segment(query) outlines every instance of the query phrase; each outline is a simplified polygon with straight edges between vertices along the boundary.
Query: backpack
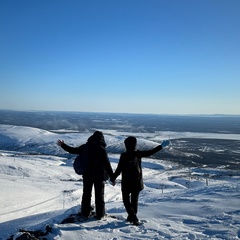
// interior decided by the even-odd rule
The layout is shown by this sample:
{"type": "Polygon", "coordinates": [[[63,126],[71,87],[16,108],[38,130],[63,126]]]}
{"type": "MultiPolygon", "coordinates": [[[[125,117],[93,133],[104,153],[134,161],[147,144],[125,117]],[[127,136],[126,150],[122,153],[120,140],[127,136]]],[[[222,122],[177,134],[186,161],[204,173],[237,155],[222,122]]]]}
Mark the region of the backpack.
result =
{"type": "Polygon", "coordinates": [[[85,145],[83,152],[78,155],[75,159],[73,163],[73,167],[76,173],[76,174],[81,175],[83,175],[85,173],[87,164],[87,152],[86,147],[85,145]]]}

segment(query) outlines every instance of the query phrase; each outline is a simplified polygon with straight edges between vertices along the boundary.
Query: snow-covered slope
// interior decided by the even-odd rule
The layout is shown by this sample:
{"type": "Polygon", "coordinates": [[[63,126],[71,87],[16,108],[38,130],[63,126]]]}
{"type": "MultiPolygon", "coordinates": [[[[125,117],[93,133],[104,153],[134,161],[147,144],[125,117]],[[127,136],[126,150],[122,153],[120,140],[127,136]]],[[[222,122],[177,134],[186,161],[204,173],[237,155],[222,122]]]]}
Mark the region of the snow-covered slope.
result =
{"type": "MultiPolygon", "coordinates": [[[[68,143],[72,145],[79,145],[85,142],[91,133],[54,133],[35,128],[0,125],[0,189],[1,193],[0,204],[0,240],[6,240],[12,235],[16,236],[19,229],[35,230],[44,229],[47,224],[53,227],[52,232],[45,237],[49,240],[58,239],[147,239],[240,239],[240,207],[239,203],[240,193],[239,172],[215,168],[186,168],[162,158],[153,158],[143,159],[143,166],[145,187],[139,197],[139,219],[143,221],[143,225],[137,227],[127,224],[124,220],[127,216],[121,198],[120,177],[115,187],[106,182],[105,197],[107,213],[118,217],[117,219],[109,218],[99,221],[92,221],[76,224],[61,224],[59,223],[71,213],[78,212],[82,194],[82,185],[81,176],[76,175],[72,167],[73,156],[65,153],[55,144],[58,138],[64,139],[68,143]]],[[[112,167],[116,168],[119,157],[119,152],[123,150],[123,142],[126,136],[132,134],[110,131],[104,133],[109,147],[114,150],[109,155],[112,167]]],[[[156,137],[150,134],[139,135],[139,146],[147,148],[154,146],[164,138],[164,136],[155,141],[156,137]]],[[[174,151],[174,145],[164,151],[174,151]]]]}

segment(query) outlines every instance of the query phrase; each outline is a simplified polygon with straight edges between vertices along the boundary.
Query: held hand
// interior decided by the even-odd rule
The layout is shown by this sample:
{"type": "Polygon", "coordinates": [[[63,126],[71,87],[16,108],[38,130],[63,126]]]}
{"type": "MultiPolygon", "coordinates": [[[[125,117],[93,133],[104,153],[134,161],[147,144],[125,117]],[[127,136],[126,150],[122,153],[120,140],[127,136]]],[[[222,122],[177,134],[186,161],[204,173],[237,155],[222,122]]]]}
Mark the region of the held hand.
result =
{"type": "Polygon", "coordinates": [[[112,186],[115,186],[115,181],[110,181],[112,180],[109,181],[112,186]]]}
{"type": "Polygon", "coordinates": [[[61,145],[64,144],[64,141],[59,139],[57,142],[58,147],[59,146],[63,146],[61,145]]]}
{"type": "Polygon", "coordinates": [[[161,144],[162,148],[167,147],[170,143],[170,141],[168,140],[163,140],[163,142],[161,144]]]}

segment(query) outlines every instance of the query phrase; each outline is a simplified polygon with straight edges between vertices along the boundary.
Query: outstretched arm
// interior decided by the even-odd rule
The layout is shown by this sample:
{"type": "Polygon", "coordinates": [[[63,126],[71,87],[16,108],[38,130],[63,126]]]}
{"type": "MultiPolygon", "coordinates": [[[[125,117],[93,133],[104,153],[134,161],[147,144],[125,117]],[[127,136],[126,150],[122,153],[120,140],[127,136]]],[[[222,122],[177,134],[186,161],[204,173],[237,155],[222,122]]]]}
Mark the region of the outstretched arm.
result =
{"type": "Polygon", "coordinates": [[[150,150],[146,151],[137,151],[138,155],[138,157],[142,158],[143,157],[148,157],[154,154],[170,144],[170,141],[169,140],[165,140],[160,144],[162,145],[159,145],[156,147],[150,150]]]}
{"type": "Polygon", "coordinates": [[[142,151],[137,151],[137,155],[139,158],[148,157],[154,154],[162,149],[162,147],[163,146],[159,145],[158,146],[150,150],[142,151]]]}
{"type": "Polygon", "coordinates": [[[81,146],[77,147],[73,147],[69,146],[66,144],[65,144],[63,140],[58,140],[57,143],[58,147],[59,146],[66,151],[72,154],[80,154],[82,150],[81,146]]]}

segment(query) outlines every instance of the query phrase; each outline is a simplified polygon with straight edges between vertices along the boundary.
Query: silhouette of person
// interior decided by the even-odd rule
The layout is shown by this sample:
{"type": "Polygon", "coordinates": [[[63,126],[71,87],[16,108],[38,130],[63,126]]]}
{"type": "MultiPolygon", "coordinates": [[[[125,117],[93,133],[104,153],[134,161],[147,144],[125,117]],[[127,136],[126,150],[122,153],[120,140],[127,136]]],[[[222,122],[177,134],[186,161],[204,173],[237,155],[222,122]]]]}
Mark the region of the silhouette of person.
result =
{"type": "Polygon", "coordinates": [[[113,173],[112,169],[106,150],[106,143],[103,134],[99,131],[95,131],[94,134],[89,137],[86,143],[78,147],[71,147],[65,144],[63,140],[58,140],[57,144],[63,148],[66,151],[73,154],[79,154],[83,151],[86,146],[86,152],[87,158],[86,169],[83,175],[83,191],[81,209],[81,213],[78,214],[83,218],[86,219],[90,216],[91,210],[91,201],[92,191],[93,185],[95,192],[95,199],[96,215],[95,217],[99,220],[105,216],[105,203],[104,199],[105,181],[109,179],[109,177],[113,178],[113,173]]]}
{"type": "Polygon", "coordinates": [[[148,157],[154,154],[159,151],[164,147],[168,146],[170,142],[167,140],[163,141],[162,144],[150,150],[146,151],[142,151],[136,150],[137,140],[135,137],[129,136],[131,137],[126,138],[124,142],[126,149],[127,150],[120,155],[120,160],[111,180],[114,184],[117,177],[122,173],[121,189],[122,193],[122,197],[125,208],[128,214],[127,220],[135,225],[139,225],[139,221],[137,217],[138,207],[138,199],[140,191],[144,189],[143,182],[141,160],[144,157],[148,157]]]}

